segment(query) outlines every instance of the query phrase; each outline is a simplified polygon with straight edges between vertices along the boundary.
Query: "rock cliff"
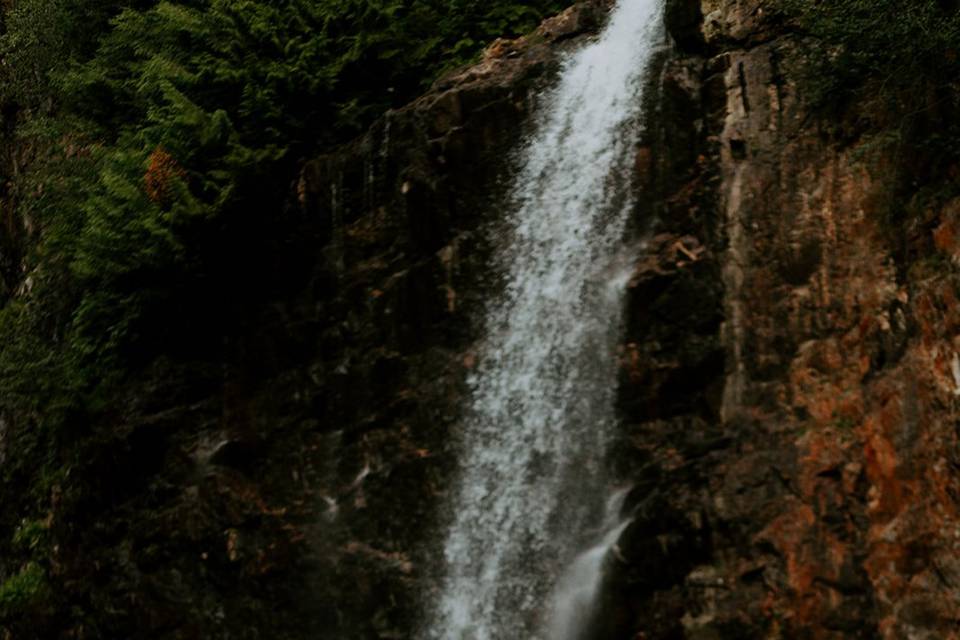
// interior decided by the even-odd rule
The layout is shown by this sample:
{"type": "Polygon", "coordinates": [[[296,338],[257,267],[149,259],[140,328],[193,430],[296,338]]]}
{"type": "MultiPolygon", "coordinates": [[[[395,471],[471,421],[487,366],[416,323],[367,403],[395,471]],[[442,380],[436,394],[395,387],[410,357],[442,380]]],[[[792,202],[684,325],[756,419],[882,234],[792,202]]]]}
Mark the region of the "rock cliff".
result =
{"type": "Polygon", "coordinates": [[[642,157],[663,185],[687,175],[690,181],[659,193],[665,208],[651,250],[638,270],[622,395],[628,427],[620,450],[626,474],[635,479],[636,520],[624,536],[607,582],[604,622],[597,637],[782,638],[955,638],[960,605],[957,595],[956,349],[953,325],[956,313],[953,223],[957,203],[925,212],[909,227],[890,221],[888,172],[896,158],[870,158],[867,141],[836,143],[803,89],[809,44],[782,22],[773,2],[673,2],[669,17],[678,52],[667,64],[657,126],[667,131],[642,157]]]}
{"type": "MultiPolygon", "coordinates": [[[[624,426],[609,455],[618,477],[634,486],[624,508],[633,518],[609,562],[593,635],[597,638],[955,638],[960,620],[960,463],[956,429],[960,374],[960,202],[920,213],[906,226],[888,219],[884,160],[865,162],[865,142],[832,140],[803,90],[806,43],[766,0],[669,0],[666,14],[672,43],[649,80],[657,85],[636,162],[640,192],[632,229],[638,244],[620,360],[619,408],[624,426]]],[[[77,442],[83,460],[67,486],[52,484],[47,529],[54,540],[54,596],[5,638],[414,638],[422,603],[435,596],[440,510],[453,466],[448,436],[459,420],[465,375],[474,366],[478,311],[494,283],[487,273],[483,225],[493,222],[516,143],[563,53],[601,26],[609,1],[588,0],[553,19],[525,39],[496,42],[478,64],[444,77],[419,101],[387,114],[362,139],[306,164],[289,198],[297,226],[280,255],[265,257],[263,269],[278,273],[276,293],[227,330],[213,356],[186,361],[174,355],[133,381],[77,442]]]]}

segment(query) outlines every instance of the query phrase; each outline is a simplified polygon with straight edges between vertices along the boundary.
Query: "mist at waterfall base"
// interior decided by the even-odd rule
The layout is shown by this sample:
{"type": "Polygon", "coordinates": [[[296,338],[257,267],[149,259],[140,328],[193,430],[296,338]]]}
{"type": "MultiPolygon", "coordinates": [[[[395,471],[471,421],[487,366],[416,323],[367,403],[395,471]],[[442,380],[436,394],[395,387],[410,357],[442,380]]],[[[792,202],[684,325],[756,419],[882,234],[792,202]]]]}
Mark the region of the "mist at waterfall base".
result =
{"type": "Polygon", "coordinates": [[[600,586],[603,564],[608,554],[631,521],[620,516],[628,490],[622,489],[614,493],[608,501],[602,529],[602,534],[597,544],[578,556],[567,568],[557,585],[551,600],[551,612],[548,637],[552,640],[579,640],[589,624],[594,605],[600,586]]]}
{"type": "Polygon", "coordinates": [[[478,364],[469,380],[470,398],[458,442],[459,470],[449,505],[451,519],[444,547],[445,577],[422,634],[433,640],[573,640],[596,586],[605,550],[614,542],[618,526],[603,525],[602,504],[609,491],[602,462],[615,420],[616,356],[625,287],[630,275],[624,261],[626,224],[632,204],[633,155],[639,130],[646,70],[661,39],[661,0],[619,0],[602,34],[566,59],[556,86],[543,97],[533,133],[523,146],[504,224],[494,239],[497,253],[493,269],[504,278],[504,291],[488,305],[478,364]],[[574,561],[589,531],[598,535],[600,547],[574,561]]]}

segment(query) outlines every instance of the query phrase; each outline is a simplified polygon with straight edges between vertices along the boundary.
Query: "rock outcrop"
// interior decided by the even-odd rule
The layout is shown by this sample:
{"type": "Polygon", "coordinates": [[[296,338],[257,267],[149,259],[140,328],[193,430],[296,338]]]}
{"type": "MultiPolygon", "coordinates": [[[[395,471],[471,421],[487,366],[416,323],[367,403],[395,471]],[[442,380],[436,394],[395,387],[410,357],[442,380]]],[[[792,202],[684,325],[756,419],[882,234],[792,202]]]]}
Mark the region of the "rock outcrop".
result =
{"type": "Polygon", "coordinates": [[[897,228],[886,214],[891,192],[883,177],[894,160],[870,157],[867,141],[835,144],[804,95],[805,43],[781,22],[774,2],[673,2],[668,13],[678,49],[664,76],[663,106],[654,120],[663,137],[643,157],[652,156],[663,210],[650,256],[637,269],[622,394],[628,427],[618,453],[625,474],[634,479],[635,520],[620,541],[619,561],[611,565],[597,638],[955,638],[960,608],[957,587],[958,460],[955,400],[960,379],[954,325],[957,312],[953,227],[956,204],[928,213],[912,228],[897,228]],[[699,133],[677,145],[678,130],[699,133]],[[669,183],[685,174],[690,180],[676,189],[669,183]]]}
{"type": "MultiPolygon", "coordinates": [[[[626,335],[619,353],[622,430],[609,455],[617,476],[634,487],[624,507],[633,519],[610,558],[593,635],[597,638],[837,638],[960,638],[960,457],[956,417],[960,392],[960,200],[923,213],[906,228],[888,220],[883,165],[864,162],[865,143],[831,141],[803,94],[804,43],[767,0],[668,0],[666,16],[674,45],[650,80],[658,86],[637,154],[636,267],[630,286],[626,335]]],[[[500,191],[541,90],[557,70],[561,53],[600,28],[609,1],[586,0],[519,41],[497,41],[478,64],[441,78],[421,100],[385,116],[362,139],[306,164],[289,199],[297,227],[281,253],[264,258],[263,271],[277,274],[275,294],[224,331],[223,342],[189,361],[173,357],[141,375],[78,442],[84,465],[50,481],[50,516],[41,526],[58,541],[51,564],[57,597],[6,638],[338,639],[415,637],[422,604],[435,596],[439,524],[453,463],[448,436],[460,417],[465,376],[475,364],[476,318],[495,282],[487,272],[483,225],[495,221],[500,191]]],[[[13,269],[12,248],[0,245],[0,295],[13,269]]]]}

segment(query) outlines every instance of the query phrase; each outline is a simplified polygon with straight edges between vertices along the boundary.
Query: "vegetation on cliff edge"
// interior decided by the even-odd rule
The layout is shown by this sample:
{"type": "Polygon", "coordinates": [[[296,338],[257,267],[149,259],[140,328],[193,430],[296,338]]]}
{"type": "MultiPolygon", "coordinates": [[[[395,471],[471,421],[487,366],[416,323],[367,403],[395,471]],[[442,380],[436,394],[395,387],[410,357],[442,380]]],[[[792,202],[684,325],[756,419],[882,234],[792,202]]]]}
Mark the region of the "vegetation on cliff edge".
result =
{"type": "Polygon", "coordinates": [[[871,143],[865,149],[885,152],[879,156],[893,160],[889,178],[893,220],[903,215],[903,205],[913,199],[912,208],[922,206],[921,201],[940,200],[960,193],[960,5],[954,0],[783,0],[781,6],[813,40],[806,87],[840,138],[867,136],[871,143]]]}

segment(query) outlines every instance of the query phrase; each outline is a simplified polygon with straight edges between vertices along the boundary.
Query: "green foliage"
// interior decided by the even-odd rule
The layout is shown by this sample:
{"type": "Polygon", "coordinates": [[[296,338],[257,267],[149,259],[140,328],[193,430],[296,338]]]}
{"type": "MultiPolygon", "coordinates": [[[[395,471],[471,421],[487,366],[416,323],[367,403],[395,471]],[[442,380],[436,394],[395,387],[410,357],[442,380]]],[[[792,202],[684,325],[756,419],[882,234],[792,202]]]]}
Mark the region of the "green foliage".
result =
{"type": "Polygon", "coordinates": [[[48,534],[48,526],[44,521],[38,520],[24,519],[15,532],[13,538],[14,547],[29,554],[32,554],[37,551],[44,548],[48,534]]]}
{"type": "MultiPolygon", "coordinates": [[[[0,412],[14,410],[40,424],[63,425],[137,366],[146,364],[187,329],[182,315],[212,316],[221,291],[236,286],[224,280],[250,267],[223,262],[251,257],[245,246],[223,248],[221,244],[249,242],[251,250],[269,241],[263,230],[284,228],[278,216],[300,161],[354,135],[386,109],[408,101],[445,69],[472,59],[491,38],[530,30],[544,14],[566,6],[565,0],[492,0],[136,0],[120,5],[102,0],[17,0],[5,14],[0,31],[0,109],[4,148],[20,153],[16,160],[0,153],[0,169],[17,167],[16,175],[1,176],[0,202],[20,220],[30,220],[33,241],[24,249],[19,290],[6,289],[0,301],[0,412]]],[[[57,440],[32,435],[24,441],[41,448],[57,440]]]]}
{"type": "MultiPolygon", "coordinates": [[[[14,100],[22,107],[52,106],[51,75],[71,56],[89,54],[115,11],[116,4],[105,0],[17,0],[2,18],[2,35],[0,39],[0,99],[4,104],[14,100]]],[[[144,6],[142,2],[134,2],[129,6],[144,6]]]]}
{"type": "Polygon", "coordinates": [[[208,0],[204,2],[160,2],[148,9],[126,9],[113,19],[113,28],[101,38],[94,58],[61,76],[60,90],[88,115],[94,115],[107,130],[129,127],[148,113],[153,124],[163,130],[165,109],[187,100],[208,114],[221,113],[241,137],[259,145],[313,144],[320,140],[352,135],[385,109],[408,101],[444,69],[469,61],[492,38],[530,30],[545,13],[563,8],[563,0],[539,0],[527,3],[462,0],[288,0],[272,3],[255,0],[208,0]]]}
{"type": "Polygon", "coordinates": [[[0,613],[7,615],[13,615],[26,609],[43,600],[49,589],[45,572],[40,565],[34,562],[29,562],[17,573],[10,577],[0,585],[0,613]]]}
{"type": "Polygon", "coordinates": [[[803,88],[822,111],[833,135],[841,141],[859,140],[860,159],[872,160],[888,191],[886,201],[888,222],[895,223],[910,215],[909,210],[934,206],[957,192],[955,175],[960,174],[960,68],[960,8],[955,0],[781,0],[780,6],[817,44],[808,49],[808,67],[803,88]]]}
{"type": "Polygon", "coordinates": [[[960,85],[960,13],[951,3],[940,0],[910,0],[906,2],[894,0],[783,0],[782,6],[798,20],[801,26],[822,43],[810,52],[814,62],[811,75],[820,101],[839,101],[852,98],[903,116],[930,107],[930,102],[945,99],[939,92],[949,90],[953,100],[960,85]]]}
{"type": "Polygon", "coordinates": [[[46,95],[46,72],[56,64],[64,49],[60,34],[60,23],[62,19],[58,5],[44,0],[26,0],[14,6],[5,18],[7,33],[0,47],[0,58],[3,62],[1,90],[7,100],[15,99],[25,103],[46,95]]]}
{"type": "MultiPolygon", "coordinates": [[[[942,0],[910,0],[904,3],[893,0],[782,0],[782,6],[805,31],[821,42],[819,47],[811,47],[809,55],[812,62],[808,83],[818,104],[832,109],[833,116],[855,103],[864,127],[876,129],[908,128],[916,117],[928,114],[942,116],[944,112],[957,108],[960,95],[960,13],[953,2],[942,0]]],[[[938,144],[930,134],[923,136],[928,144],[938,144]]],[[[949,136],[951,145],[955,131],[940,131],[949,136]]],[[[938,118],[944,126],[950,119],[938,118]]]]}

